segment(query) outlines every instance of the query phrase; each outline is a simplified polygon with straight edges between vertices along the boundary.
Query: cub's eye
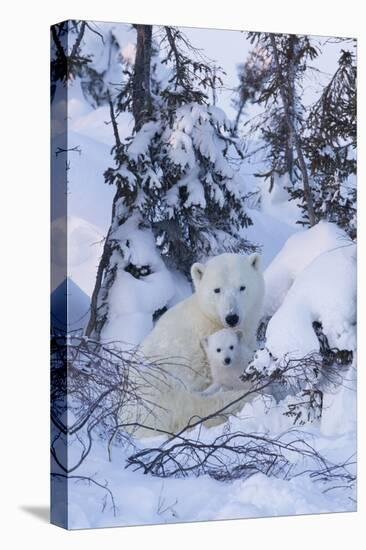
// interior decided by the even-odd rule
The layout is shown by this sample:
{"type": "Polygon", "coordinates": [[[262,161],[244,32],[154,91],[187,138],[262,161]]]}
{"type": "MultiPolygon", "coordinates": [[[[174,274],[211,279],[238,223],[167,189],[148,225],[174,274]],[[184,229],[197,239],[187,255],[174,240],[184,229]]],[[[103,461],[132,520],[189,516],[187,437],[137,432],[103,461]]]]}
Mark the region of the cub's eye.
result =
{"type": "Polygon", "coordinates": [[[241,292],[245,290],[246,288],[246,286],[242,285],[244,286],[240,286],[240,290],[241,292]]]}
{"type": "Polygon", "coordinates": [[[220,288],[215,288],[214,291],[214,293],[218,293],[216,294],[220,293],[220,288]]]}
{"type": "Polygon", "coordinates": [[[221,352],[221,348],[217,348],[218,349],[216,350],[219,354],[221,352]]]}
{"type": "Polygon", "coordinates": [[[232,350],[234,349],[234,347],[232,344],[229,349],[232,350]]]}

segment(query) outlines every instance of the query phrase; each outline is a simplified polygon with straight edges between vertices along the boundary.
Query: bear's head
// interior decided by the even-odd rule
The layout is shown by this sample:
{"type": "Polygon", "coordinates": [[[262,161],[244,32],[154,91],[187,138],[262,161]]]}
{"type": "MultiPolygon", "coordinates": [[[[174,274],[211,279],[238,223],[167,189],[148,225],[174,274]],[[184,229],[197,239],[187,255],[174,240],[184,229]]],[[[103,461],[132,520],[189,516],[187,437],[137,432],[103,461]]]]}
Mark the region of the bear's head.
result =
{"type": "Polygon", "coordinates": [[[211,366],[216,366],[220,368],[228,368],[236,366],[240,363],[241,359],[240,343],[242,338],[242,332],[231,329],[222,329],[202,339],[201,344],[206,354],[208,361],[211,366]]]}
{"type": "Polygon", "coordinates": [[[262,273],[260,269],[260,256],[255,253],[248,256],[231,253],[225,253],[208,260],[206,264],[194,263],[191,269],[191,274],[200,308],[205,315],[216,324],[229,328],[242,328],[246,318],[252,314],[253,308],[261,306],[264,290],[264,282],[262,273]]]}

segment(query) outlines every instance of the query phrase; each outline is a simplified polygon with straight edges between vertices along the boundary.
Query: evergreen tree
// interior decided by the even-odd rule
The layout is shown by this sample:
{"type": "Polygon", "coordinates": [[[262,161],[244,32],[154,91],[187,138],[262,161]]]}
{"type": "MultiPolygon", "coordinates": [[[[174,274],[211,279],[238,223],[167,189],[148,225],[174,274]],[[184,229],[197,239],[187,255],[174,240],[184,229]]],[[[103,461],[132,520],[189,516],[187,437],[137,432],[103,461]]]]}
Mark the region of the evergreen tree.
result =
{"type": "Polygon", "coordinates": [[[100,336],[111,312],[110,296],[121,269],[128,272],[138,279],[151,275],[159,264],[150,253],[146,260],[133,251],[138,230],[148,239],[150,235],[166,265],[188,275],[192,262],[226,251],[245,252],[251,251],[255,248],[241,236],[241,229],[251,223],[243,207],[244,189],[230,158],[239,156],[240,150],[232,125],[220,108],[209,104],[209,95],[220,82],[219,71],[194,48],[179,29],[168,27],[160,28],[160,49],[152,43],[151,27],[137,25],[136,59],[133,69],[126,70],[127,78],[111,109],[112,123],[122,110],[129,110],[134,114],[135,126],[133,134],[125,140],[117,139],[114,151],[116,166],[107,170],[105,176],[106,182],[116,187],[111,226],[99,270],[92,302],[92,313],[87,332],[100,336]],[[162,51],[163,58],[157,54],[162,51]]]}
{"type": "Polygon", "coordinates": [[[103,41],[103,36],[94,28],[92,24],[85,21],[69,20],[52,26],[51,29],[51,102],[53,100],[58,82],[59,84],[66,85],[68,80],[79,78],[86,78],[88,74],[93,76],[92,80],[97,84],[98,79],[99,75],[91,66],[94,56],[84,53],[82,47],[86,33],[93,33],[99,36],[103,41]]]}
{"type": "Polygon", "coordinates": [[[239,84],[235,90],[236,94],[232,101],[233,108],[237,111],[235,122],[235,130],[238,129],[239,123],[247,105],[251,103],[257,103],[264,85],[270,75],[271,67],[271,60],[266,49],[259,45],[250,52],[246,61],[238,66],[238,70],[239,84]]]}
{"type": "MultiPolygon", "coordinates": [[[[268,169],[259,176],[273,180],[276,176],[287,176],[287,189],[292,198],[300,196],[303,201],[304,220],[311,225],[315,224],[315,219],[307,167],[303,151],[302,134],[305,118],[305,110],[301,100],[303,89],[303,79],[309,60],[313,60],[318,54],[309,37],[305,36],[265,33],[249,33],[249,37],[255,48],[251,54],[256,60],[255,66],[260,68],[255,72],[254,87],[249,80],[249,100],[263,106],[265,110],[261,117],[257,117],[252,127],[252,132],[260,132],[262,138],[267,146],[265,159],[268,169]]],[[[242,83],[240,90],[246,86],[246,79],[242,83]]],[[[244,88],[241,93],[245,93],[244,88]]]]}
{"type": "Polygon", "coordinates": [[[306,153],[309,161],[315,207],[318,219],[326,219],[336,223],[346,230],[353,239],[356,235],[356,159],[355,152],[357,143],[356,106],[356,78],[357,74],[355,53],[350,50],[342,50],[340,56],[337,69],[330,81],[325,87],[319,99],[311,109],[307,123],[308,134],[305,144],[306,153]]]}

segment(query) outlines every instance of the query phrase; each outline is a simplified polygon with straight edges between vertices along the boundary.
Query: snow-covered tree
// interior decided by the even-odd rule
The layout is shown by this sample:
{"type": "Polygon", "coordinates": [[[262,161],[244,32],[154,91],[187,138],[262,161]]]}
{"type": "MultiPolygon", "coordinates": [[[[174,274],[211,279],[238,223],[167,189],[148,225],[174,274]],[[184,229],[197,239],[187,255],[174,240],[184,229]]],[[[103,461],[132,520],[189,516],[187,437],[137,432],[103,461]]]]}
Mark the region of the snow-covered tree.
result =
{"type": "Polygon", "coordinates": [[[228,158],[229,151],[234,149],[230,135],[231,124],[222,111],[216,107],[195,103],[188,103],[177,108],[170,124],[163,109],[156,115],[156,119],[148,122],[122,146],[118,168],[107,171],[106,178],[108,182],[120,185],[125,206],[133,206],[154,231],[159,249],[170,265],[187,273],[193,260],[225,250],[244,250],[249,246],[239,235],[239,229],[250,223],[242,207],[243,188],[228,158]]]}
{"type": "Polygon", "coordinates": [[[342,49],[339,59],[337,69],[330,81],[325,87],[319,99],[312,108],[307,121],[308,135],[306,142],[306,153],[309,160],[315,210],[318,219],[326,219],[336,223],[347,231],[351,238],[356,237],[356,159],[355,152],[357,144],[356,101],[356,79],[357,73],[355,53],[350,49],[342,49]]]}
{"type": "MultiPolygon", "coordinates": [[[[123,140],[117,135],[114,151],[116,165],[105,172],[106,183],[116,186],[111,228],[107,237],[92,302],[92,312],[87,332],[100,335],[111,314],[111,296],[122,271],[130,273],[136,280],[167,269],[161,265],[161,256],[166,266],[188,276],[191,264],[200,259],[227,251],[251,251],[254,247],[241,236],[240,230],[251,223],[244,209],[245,188],[231,160],[240,156],[240,148],[231,123],[221,109],[209,103],[209,94],[220,81],[217,69],[193,48],[180,30],[169,27],[159,29],[160,45],[159,49],[153,44],[151,26],[138,26],[135,65],[126,71],[128,77],[116,99],[116,109],[111,108],[112,123],[117,127],[116,122],[120,110],[130,110],[134,115],[135,127],[131,136],[123,140]],[[149,241],[149,254],[142,244],[145,239],[149,241]]],[[[161,302],[156,309],[166,307],[169,297],[163,294],[161,302]]]]}
{"type": "MultiPolygon", "coordinates": [[[[256,46],[251,55],[256,60],[255,65],[260,69],[255,71],[254,92],[249,96],[249,100],[254,101],[265,108],[263,115],[256,118],[252,128],[252,132],[259,132],[266,145],[265,163],[267,167],[265,172],[258,175],[272,180],[277,176],[286,176],[288,182],[287,189],[293,199],[298,195],[298,190],[301,189],[301,199],[303,200],[305,221],[311,225],[315,224],[315,217],[308,172],[303,150],[302,131],[304,125],[305,111],[301,99],[303,88],[303,78],[309,62],[318,55],[318,51],[313,45],[311,39],[307,36],[265,33],[249,33],[250,40],[256,46]]],[[[241,79],[244,87],[239,87],[241,94],[245,93],[246,81],[241,79]]],[[[251,83],[248,90],[254,87],[251,83]]]]}
{"type": "Polygon", "coordinates": [[[79,81],[84,96],[90,105],[95,108],[104,104],[114,103],[117,92],[114,84],[116,80],[123,82],[122,74],[127,73],[127,64],[122,54],[118,38],[112,28],[105,32],[100,32],[95,23],[83,21],[69,20],[53,26],[51,30],[51,99],[53,100],[58,83],[66,85],[68,81],[79,81]],[[95,40],[103,47],[95,48],[95,40]],[[99,55],[95,56],[95,49],[99,55]]]}
{"type": "Polygon", "coordinates": [[[93,55],[83,51],[83,46],[86,36],[91,33],[98,35],[101,40],[104,40],[102,35],[97,31],[94,24],[85,21],[69,20],[52,26],[51,31],[51,100],[53,100],[58,82],[65,86],[68,80],[72,80],[78,78],[92,82],[94,87],[98,88],[101,74],[92,67],[93,55]]]}
{"type": "Polygon", "coordinates": [[[232,101],[233,108],[237,111],[235,121],[235,129],[237,129],[241,118],[244,113],[247,104],[258,102],[264,84],[270,74],[271,66],[271,60],[265,48],[257,45],[249,54],[244,63],[239,64],[238,71],[239,84],[236,89],[236,93],[232,101]]]}

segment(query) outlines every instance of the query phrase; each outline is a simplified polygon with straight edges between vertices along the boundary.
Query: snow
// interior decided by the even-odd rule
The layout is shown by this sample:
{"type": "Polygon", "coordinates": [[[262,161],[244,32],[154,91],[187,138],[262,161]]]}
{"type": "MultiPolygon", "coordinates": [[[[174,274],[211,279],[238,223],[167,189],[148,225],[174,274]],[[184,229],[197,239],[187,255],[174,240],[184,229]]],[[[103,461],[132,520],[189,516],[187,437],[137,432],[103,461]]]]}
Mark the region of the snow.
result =
{"type": "MultiPolygon", "coordinates": [[[[126,467],[126,459],[136,449],[113,445],[112,460],[108,460],[106,445],[103,439],[95,438],[91,454],[78,470],[78,475],[90,476],[112,490],[116,506],[114,514],[110,498],[101,487],[92,486],[85,481],[70,479],[68,483],[69,513],[69,528],[80,528],[196,521],[346,511],[356,510],[354,489],[332,488],[339,484],[314,481],[306,474],[286,479],[270,477],[258,472],[248,479],[223,483],[204,475],[198,477],[160,479],[126,467]]],[[[355,278],[355,247],[344,243],[342,234],[333,224],[319,224],[319,226],[293,235],[280,250],[268,269],[275,289],[275,273],[281,278],[280,264],[292,272],[292,281],[268,327],[266,345],[273,351],[279,343],[285,342],[279,352],[289,352],[291,339],[298,337],[294,345],[304,347],[300,350],[302,354],[318,346],[317,341],[308,341],[313,317],[321,321],[331,345],[347,345],[354,350],[355,278]],[[304,252],[301,266],[296,255],[299,250],[304,252]],[[298,312],[299,326],[293,322],[298,312]],[[300,332],[291,331],[295,325],[300,332]],[[324,284],[331,279],[332,285],[324,284]]],[[[324,410],[321,420],[297,428],[296,437],[301,437],[333,463],[353,462],[356,449],[356,373],[352,365],[342,385],[324,393],[324,410]]],[[[293,428],[291,418],[284,416],[290,397],[276,404],[271,396],[257,398],[246,404],[238,415],[230,418],[228,424],[233,433],[237,430],[276,437],[293,428]]],[[[201,441],[211,441],[226,431],[223,425],[208,429],[202,428],[200,437],[201,441]]],[[[136,322],[144,329],[144,314],[129,314],[125,318],[125,335],[136,322]]],[[[134,440],[137,448],[160,445],[164,439],[160,437],[153,440],[134,440]]],[[[133,233],[142,247],[147,246],[151,253],[152,248],[145,235],[138,233],[135,223],[133,233]]],[[[257,361],[264,367],[269,364],[268,350],[257,352],[257,361]]],[[[296,466],[301,471],[311,468],[313,464],[305,459],[296,466]]],[[[70,446],[70,460],[76,453],[76,447],[70,446]]],[[[125,296],[121,303],[129,304],[125,296]]],[[[287,459],[294,460],[290,452],[287,459]]]]}
{"type": "Polygon", "coordinates": [[[246,239],[260,246],[261,262],[262,269],[264,270],[269,266],[276,255],[281,249],[286,242],[295,232],[300,231],[300,227],[294,227],[288,223],[285,219],[280,220],[273,217],[262,209],[247,208],[247,212],[253,223],[254,224],[242,230],[241,233],[246,239]]]}
{"type": "Polygon", "coordinates": [[[188,197],[184,204],[185,207],[188,208],[193,205],[197,205],[205,209],[206,205],[205,192],[202,184],[198,177],[198,169],[193,169],[177,183],[177,187],[186,186],[188,195],[188,197]]]}
{"type": "Polygon", "coordinates": [[[320,428],[321,435],[329,438],[329,446],[332,441],[341,435],[346,442],[348,439],[348,445],[355,447],[356,443],[357,425],[357,398],[356,400],[357,384],[356,373],[353,368],[345,378],[344,383],[333,392],[329,392],[325,393],[323,403],[323,415],[320,428]]]}
{"type": "Polygon", "coordinates": [[[165,140],[169,143],[171,149],[170,154],[172,161],[183,168],[187,167],[192,169],[195,165],[195,157],[192,146],[192,140],[189,134],[185,131],[176,128],[173,132],[166,132],[165,140]]]}
{"type": "Polygon", "coordinates": [[[67,245],[68,259],[67,276],[75,282],[82,290],[86,295],[91,296],[94,286],[95,278],[103,247],[104,234],[103,230],[96,225],[88,222],[84,219],[77,216],[70,215],[67,220],[67,226],[64,222],[63,218],[56,218],[52,223],[51,227],[53,248],[59,252],[53,256],[53,276],[52,280],[53,286],[51,292],[63,282],[65,275],[64,256],[61,250],[67,245]]]}
{"type": "MultiPolygon", "coordinates": [[[[206,475],[181,479],[170,478],[163,479],[144,474],[131,468],[126,469],[126,457],[134,452],[134,448],[113,446],[111,463],[108,459],[105,442],[96,439],[91,455],[78,471],[79,475],[92,475],[96,480],[112,489],[117,509],[115,516],[108,496],[104,507],[105,493],[103,489],[91,486],[86,482],[70,480],[68,484],[68,498],[72,506],[69,510],[69,525],[71,529],[79,528],[183,522],[315,513],[355,510],[353,491],[342,488],[323,492],[333,486],[314,481],[306,474],[288,480],[266,476],[260,472],[245,480],[237,480],[227,483],[217,481],[206,475]]],[[[340,409],[339,393],[333,396],[333,406],[324,414],[328,416],[319,423],[299,428],[297,434],[303,437],[320,452],[327,451],[334,462],[347,461],[355,452],[355,422],[354,409],[340,409]],[[337,423],[331,433],[325,424],[329,416],[340,410],[348,423],[347,430],[337,429],[337,423]]],[[[240,429],[248,433],[280,434],[291,427],[291,421],[283,415],[284,405],[278,405],[269,411],[268,403],[260,397],[251,403],[247,403],[237,418],[230,417],[231,432],[240,429]]],[[[211,440],[223,431],[222,426],[202,430],[201,441],[211,440]]],[[[158,446],[162,441],[162,437],[152,441],[148,440],[149,446],[158,446]]],[[[299,468],[305,470],[312,464],[305,461],[299,468]]],[[[143,448],[146,441],[135,442],[139,448],[143,448]]],[[[354,395],[351,391],[349,397],[354,403],[354,395]]],[[[71,446],[71,458],[76,449],[71,446]]]]}
{"type": "Polygon", "coordinates": [[[262,211],[281,221],[285,219],[288,224],[295,226],[300,217],[299,212],[299,203],[295,200],[290,201],[290,196],[286,188],[287,187],[292,187],[292,184],[287,176],[283,176],[275,175],[272,182],[268,180],[262,180],[259,185],[261,195],[262,211]]]}
{"type": "Polygon", "coordinates": [[[334,224],[322,221],[307,231],[302,231],[296,233],[288,239],[282,249],[264,273],[266,289],[266,294],[264,306],[264,315],[272,315],[279,307],[298,274],[318,256],[322,253],[337,248],[350,242],[345,232],[334,224]]]}
{"type": "Polygon", "coordinates": [[[171,133],[167,131],[165,139],[172,145],[171,158],[183,167],[189,166],[190,167],[194,166],[194,160],[192,147],[212,163],[214,164],[216,170],[225,178],[233,178],[234,174],[223,154],[226,145],[224,141],[219,138],[215,130],[215,125],[222,127],[224,130],[231,127],[231,125],[223,111],[217,107],[208,107],[203,105],[193,104],[187,104],[176,110],[176,120],[171,133]]]}
{"type": "Polygon", "coordinates": [[[160,126],[158,122],[152,122],[152,121],[144,124],[138,132],[137,132],[129,145],[128,150],[129,157],[133,160],[137,161],[140,158],[144,158],[147,154],[149,145],[156,133],[160,130],[160,126]]]}
{"type": "MultiPolygon", "coordinates": [[[[285,188],[290,182],[277,176],[272,185],[253,176],[264,167],[259,155],[233,172],[222,155],[224,145],[216,136],[209,119],[212,114],[216,124],[227,130],[232,126],[225,113],[232,115],[231,98],[236,76],[236,65],[247,53],[249,46],[242,33],[220,31],[223,40],[213,40],[212,30],[186,29],[187,34],[199,48],[201,44],[224,65],[228,74],[222,90],[218,90],[218,105],[209,107],[186,105],[181,108],[174,127],[164,135],[172,161],[181,167],[183,175],[166,197],[173,216],[180,186],[187,185],[188,197],[186,205],[206,205],[203,183],[210,175],[196,173],[194,148],[212,162],[223,177],[229,178],[228,187],[233,193],[258,191],[259,200],[248,212],[254,224],[242,231],[242,235],[261,247],[266,286],[264,314],[271,317],[266,332],[266,348],[257,352],[256,367],[274,369],[269,351],[277,358],[287,354],[304,355],[320,348],[312,326],[313,320],[320,321],[331,346],[355,351],[356,343],[356,283],[355,248],[336,224],[321,222],[307,231],[298,225],[299,209],[295,201],[291,201],[285,188]],[[240,50],[240,59],[232,55],[240,50]]],[[[75,474],[90,476],[102,483],[107,482],[115,497],[117,512],[114,516],[110,499],[102,488],[74,479],[68,480],[69,527],[76,528],[162,523],[356,510],[354,491],[341,488],[323,492],[328,486],[313,481],[306,475],[287,480],[267,477],[259,472],[248,479],[222,483],[207,476],[161,479],[126,468],[126,460],[134,449],[114,444],[109,462],[105,439],[94,436],[91,454],[75,474]]],[[[52,298],[53,310],[59,312],[67,292],[69,328],[83,328],[105,237],[109,227],[114,188],[104,184],[103,172],[113,164],[111,154],[114,138],[107,106],[92,107],[86,100],[77,79],[70,83],[68,111],[69,122],[68,143],[70,166],[68,177],[69,216],[66,236],[61,202],[55,206],[56,215],[52,225],[54,243],[59,246],[52,298]],[[67,238],[68,245],[68,279],[62,268],[63,250],[67,238]]],[[[124,256],[115,258],[120,275],[112,289],[110,319],[103,333],[103,339],[123,341],[127,347],[136,345],[152,330],[152,313],[165,306],[170,307],[189,296],[192,291],[190,284],[182,274],[166,267],[161,259],[150,231],[139,224],[137,216],[113,230],[122,245],[124,256]],[[130,261],[137,267],[149,262],[154,272],[138,279],[124,270],[130,261]]],[[[355,358],[342,386],[324,392],[322,419],[298,428],[301,435],[330,460],[341,463],[356,453],[356,363],[355,358]]],[[[277,436],[292,427],[292,420],[284,415],[289,398],[277,403],[269,395],[246,404],[238,415],[229,419],[231,429],[277,436]]],[[[120,49],[114,53],[106,79],[112,82],[120,81],[120,58],[131,64],[135,55],[135,32],[127,25],[98,23],[98,30],[105,35],[112,31],[118,37],[120,49]]],[[[158,122],[149,122],[131,139],[128,149],[131,160],[145,156],[152,138],[159,129],[158,122]]],[[[65,106],[56,94],[53,112],[53,154],[64,142],[65,106]]],[[[97,34],[89,33],[87,53],[97,53],[92,65],[98,69],[106,67],[106,57],[97,34]]],[[[329,51],[315,63],[330,73],[340,47],[329,44],[329,51]]],[[[131,115],[123,114],[117,118],[122,140],[130,135],[133,127],[131,115]]],[[[202,440],[211,440],[222,434],[229,425],[202,430],[202,440]]],[[[118,170],[133,188],[136,179],[125,165],[118,170]]],[[[161,444],[163,439],[134,441],[137,448],[161,444]]],[[[306,91],[307,103],[317,95],[316,84],[309,82],[306,91]]],[[[222,190],[212,184],[218,205],[224,204],[222,190]]],[[[54,166],[61,174],[66,158],[61,153],[54,166]]],[[[149,185],[159,186],[159,173],[149,173],[149,185]]],[[[77,445],[68,447],[70,463],[77,457],[77,445]]],[[[167,68],[159,64],[159,77],[168,79],[167,68]]]]}
{"type": "Polygon", "coordinates": [[[266,344],[268,348],[276,358],[292,355],[302,357],[315,351],[319,351],[319,342],[312,327],[314,321],[320,322],[327,337],[331,348],[355,350],[356,344],[356,248],[354,244],[338,244],[338,248],[323,252],[298,274],[282,303],[269,322],[266,335],[267,339],[266,344]]]}
{"type": "Polygon", "coordinates": [[[51,297],[52,326],[60,330],[76,331],[84,328],[88,320],[90,303],[89,297],[82,291],[83,290],[68,277],[52,292],[51,297]]]}
{"type": "Polygon", "coordinates": [[[123,47],[121,52],[122,54],[123,59],[128,63],[132,65],[134,64],[136,52],[136,46],[134,43],[130,42],[125,46],[123,47]]]}
{"type": "Polygon", "coordinates": [[[118,276],[110,291],[109,301],[110,305],[109,314],[109,319],[106,326],[103,330],[103,340],[114,340],[121,341],[128,345],[135,346],[150,332],[153,326],[152,316],[155,311],[164,307],[173,299],[175,292],[174,282],[172,276],[166,267],[157,250],[152,233],[147,229],[140,228],[141,218],[136,215],[130,217],[126,222],[113,230],[112,237],[122,244],[124,254],[123,258],[117,256],[117,252],[113,252],[118,272],[118,276]],[[153,272],[138,279],[124,269],[131,263],[138,268],[148,264],[153,272]]]}

